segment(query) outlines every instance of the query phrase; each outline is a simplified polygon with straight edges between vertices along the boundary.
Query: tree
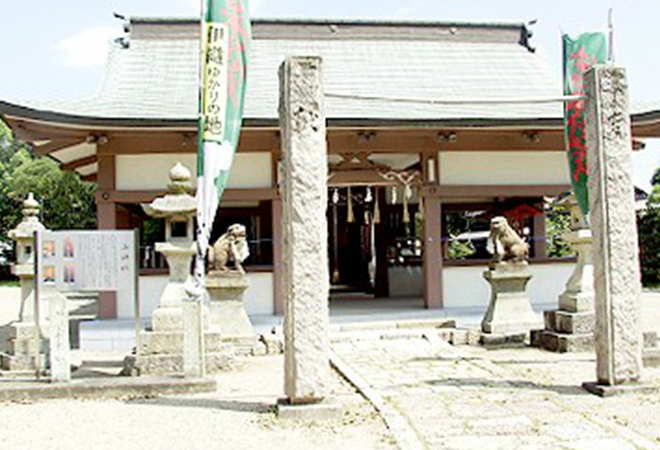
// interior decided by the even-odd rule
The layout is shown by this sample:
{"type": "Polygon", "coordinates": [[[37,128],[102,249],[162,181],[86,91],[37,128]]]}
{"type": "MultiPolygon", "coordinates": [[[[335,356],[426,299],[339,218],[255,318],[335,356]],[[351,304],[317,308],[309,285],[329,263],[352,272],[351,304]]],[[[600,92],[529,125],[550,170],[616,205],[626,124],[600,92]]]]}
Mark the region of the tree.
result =
{"type": "MultiPolygon", "coordinates": [[[[96,217],[94,195],[96,184],[82,181],[78,175],[71,172],[62,171],[54,160],[35,155],[28,144],[14,138],[6,125],[0,120],[0,247],[8,242],[8,232],[16,226],[22,217],[22,202],[31,191],[42,206],[42,221],[46,227],[54,230],[61,229],[83,229],[96,227],[96,217]]],[[[12,259],[5,255],[6,260],[12,259]]]]}
{"type": "Polygon", "coordinates": [[[546,250],[548,257],[553,257],[560,258],[574,255],[575,251],[569,242],[565,240],[564,235],[570,231],[570,226],[571,220],[570,213],[566,207],[557,203],[558,199],[557,197],[546,204],[546,250]]]}
{"type": "Polygon", "coordinates": [[[642,281],[645,286],[656,286],[660,285],[660,168],[657,169],[652,179],[653,187],[647,202],[647,206],[646,211],[641,212],[638,217],[638,229],[640,253],[640,259],[642,275],[642,281]]]}

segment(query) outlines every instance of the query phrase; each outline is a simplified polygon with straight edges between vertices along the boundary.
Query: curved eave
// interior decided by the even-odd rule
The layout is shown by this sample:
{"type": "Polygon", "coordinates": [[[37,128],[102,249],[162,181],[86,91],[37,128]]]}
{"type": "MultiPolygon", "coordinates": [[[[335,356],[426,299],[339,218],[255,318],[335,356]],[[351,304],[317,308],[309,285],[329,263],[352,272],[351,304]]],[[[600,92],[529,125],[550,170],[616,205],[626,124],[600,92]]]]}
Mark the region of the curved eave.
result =
{"type": "MultiPolygon", "coordinates": [[[[106,117],[73,114],[49,110],[37,109],[0,100],[0,116],[9,121],[13,120],[44,124],[49,126],[84,131],[106,131],[124,129],[170,129],[195,130],[197,126],[197,118],[152,118],[106,117]]],[[[332,128],[485,128],[502,129],[519,128],[562,129],[564,119],[556,117],[544,118],[476,118],[454,119],[394,119],[372,118],[328,118],[328,126],[332,128]]],[[[660,109],[631,115],[632,123],[635,131],[642,131],[642,137],[660,137],[660,109]]],[[[246,118],[243,126],[247,128],[277,128],[279,124],[277,118],[246,118]]]]}
{"type": "MultiPolygon", "coordinates": [[[[197,126],[197,118],[140,118],[118,117],[101,117],[73,114],[47,110],[42,110],[6,102],[0,100],[0,116],[8,120],[23,121],[75,130],[107,131],[121,129],[156,129],[160,128],[194,130],[197,126]]],[[[497,118],[433,119],[334,118],[333,118],[327,120],[329,127],[334,128],[515,128],[562,128],[562,120],[558,118],[497,118]]],[[[278,118],[245,118],[243,127],[250,128],[279,128],[278,118]]]]}

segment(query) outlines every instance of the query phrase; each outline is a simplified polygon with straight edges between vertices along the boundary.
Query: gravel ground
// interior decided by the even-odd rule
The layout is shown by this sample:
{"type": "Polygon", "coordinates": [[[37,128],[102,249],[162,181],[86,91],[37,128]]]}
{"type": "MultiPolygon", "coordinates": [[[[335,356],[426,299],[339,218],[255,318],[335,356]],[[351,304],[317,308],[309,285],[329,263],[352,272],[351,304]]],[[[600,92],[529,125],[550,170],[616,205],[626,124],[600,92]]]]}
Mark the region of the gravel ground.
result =
{"type": "Polygon", "coordinates": [[[332,381],[333,396],[345,406],[342,424],[308,424],[297,422],[283,422],[277,419],[273,406],[283,394],[283,360],[281,355],[247,359],[241,369],[218,376],[219,389],[216,393],[140,400],[112,401],[58,401],[0,405],[0,448],[46,448],[50,450],[83,448],[98,449],[221,449],[225,450],[269,448],[276,449],[369,449],[388,450],[396,448],[385,425],[368,403],[334,373],[332,381]]]}

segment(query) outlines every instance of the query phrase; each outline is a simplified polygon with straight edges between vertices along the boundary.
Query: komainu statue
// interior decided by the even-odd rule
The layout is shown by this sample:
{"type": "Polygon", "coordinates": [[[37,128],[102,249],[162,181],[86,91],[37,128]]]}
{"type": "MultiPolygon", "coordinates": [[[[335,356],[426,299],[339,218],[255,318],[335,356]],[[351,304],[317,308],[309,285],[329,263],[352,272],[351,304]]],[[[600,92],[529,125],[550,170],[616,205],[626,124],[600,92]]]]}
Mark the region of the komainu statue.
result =
{"type": "Polygon", "coordinates": [[[509,224],[505,217],[499,216],[491,219],[491,225],[489,239],[489,250],[493,255],[492,263],[526,263],[529,256],[529,246],[514,230],[509,224]]]}
{"type": "Polygon", "coordinates": [[[249,256],[249,249],[246,236],[246,227],[240,224],[235,224],[230,226],[227,230],[214,244],[209,250],[208,255],[208,272],[245,274],[242,264],[249,256]],[[227,266],[231,263],[233,264],[233,269],[227,266]]]}

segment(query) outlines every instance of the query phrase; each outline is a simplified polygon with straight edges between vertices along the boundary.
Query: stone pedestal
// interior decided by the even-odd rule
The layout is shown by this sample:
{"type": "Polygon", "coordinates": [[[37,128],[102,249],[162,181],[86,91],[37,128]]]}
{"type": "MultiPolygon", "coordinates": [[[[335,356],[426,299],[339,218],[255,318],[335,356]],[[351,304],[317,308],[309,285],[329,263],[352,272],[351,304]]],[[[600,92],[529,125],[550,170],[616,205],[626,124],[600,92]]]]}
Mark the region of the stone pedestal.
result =
{"type": "Polygon", "coordinates": [[[189,273],[192,261],[195,254],[195,243],[185,242],[156,243],[156,250],[164,255],[167,261],[169,272],[169,280],[160,298],[157,309],[153,312],[152,319],[152,329],[159,332],[171,330],[172,331],[180,331],[183,329],[182,314],[182,301],[188,297],[187,292],[185,288],[186,284],[191,282],[189,273]]]}
{"type": "Polygon", "coordinates": [[[223,340],[233,345],[239,354],[251,354],[257,343],[257,337],[244,306],[243,295],[249,286],[249,281],[244,274],[236,273],[225,274],[210,272],[207,277],[205,286],[209,296],[210,305],[209,310],[209,329],[222,335],[223,340]]]}
{"type": "Polygon", "coordinates": [[[491,286],[491,298],[489,306],[482,322],[482,332],[487,335],[509,336],[526,335],[533,329],[541,327],[541,320],[534,312],[531,306],[529,298],[526,292],[526,286],[532,276],[528,269],[527,263],[499,263],[491,265],[491,268],[482,274],[491,286]]]}
{"type": "Polygon", "coordinates": [[[631,145],[632,141],[628,103],[628,86],[624,69],[610,66],[598,66],[586,73],[585,82],[586,99],[585,115],[589,172],[590,222],[593,234],[594,250],[594,276],[596,321],[597,389],[592,383],[583,387],[602,396],[614,392],[629,392],[630,388],[618,389],[623,386],[639,385],[642,366],[641,285],[632,174],[631,145]]]}
{"type": "Polygon", "coordinates": [[[583,218],[576,200],[572,195],[568,203],[571,211],[571,231],[565,234],[565,239],[577,250],[577,263],[575,269],[567,282],[565,291],[559,296],[559,309],[555,311],[548,311],[544,312],[545,329],[537,332],[533,339],[533,344],[547,350],[559,352],[588,351],[593,349],[595,316],[594,305],[592,235],[583,218]]]}

